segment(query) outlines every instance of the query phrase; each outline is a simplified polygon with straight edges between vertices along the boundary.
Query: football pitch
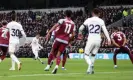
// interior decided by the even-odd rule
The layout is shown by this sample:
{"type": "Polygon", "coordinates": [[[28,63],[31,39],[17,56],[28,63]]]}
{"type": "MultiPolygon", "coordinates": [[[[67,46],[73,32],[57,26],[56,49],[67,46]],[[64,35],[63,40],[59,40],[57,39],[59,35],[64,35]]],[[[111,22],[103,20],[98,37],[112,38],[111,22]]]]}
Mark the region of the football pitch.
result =
{"type": "MultiPolygon", "coordinates": [[[[95,67],[95,74],[91,75],[86,74],[87,65],[85,61],[82,59],[69,59],[66,64],[66,69],[68,70],[64,71],[61,68],[61,66],[59,69],[57,73],[58,74],[51,74],[51,70],[52,72],[54,65],[48,72],[44,71],[44,66],[45,68],[46,64],[42,64],[38,61],[36,61],[30,58],[22,58],[20,59],[23,65],[22,66],[22,70],[20,71],[18,71],[16,67],[16,71],[9,71],[10,65],[11,67],[11,62],[9,58],[5,59],[1,64],[0,62],[0,80],[133,80],[133,64],[128,60],[118,60],[118,68],[116,69],[113,68],[113,64],[112,60],[96,60],[95,67]]],[[[44,59],[42,59],[46,62],[48,60],[44,59]]]]}

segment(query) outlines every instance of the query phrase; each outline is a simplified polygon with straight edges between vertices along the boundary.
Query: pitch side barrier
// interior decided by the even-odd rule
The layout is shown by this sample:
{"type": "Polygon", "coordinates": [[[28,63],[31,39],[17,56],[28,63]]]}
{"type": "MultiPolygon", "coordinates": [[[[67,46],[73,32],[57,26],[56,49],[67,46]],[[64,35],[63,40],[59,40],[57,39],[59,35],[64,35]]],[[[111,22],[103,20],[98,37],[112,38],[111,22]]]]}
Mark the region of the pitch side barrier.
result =
{"type": "MultiPolygon", "coordinates": [[[[113,59],[113,53],[99,53],[96,55],[96,59],[113,59]]],[[[69,55],[70,59],[83,59],[84,58],[84,54],[78,53],[70,53],[69,55]]],[[[129,56],[127,55],[128,54],[122,53],[117,55],[117,59],[129,59],[129,56]]]]}

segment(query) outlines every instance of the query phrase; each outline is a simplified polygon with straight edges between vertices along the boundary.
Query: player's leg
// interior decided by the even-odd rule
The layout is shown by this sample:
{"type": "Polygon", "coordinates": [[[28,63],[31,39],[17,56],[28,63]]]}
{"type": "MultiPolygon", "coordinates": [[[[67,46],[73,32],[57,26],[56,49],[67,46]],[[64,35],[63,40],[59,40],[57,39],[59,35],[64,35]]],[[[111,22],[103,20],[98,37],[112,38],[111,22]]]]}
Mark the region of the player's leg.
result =
{"type": "Polygon", "coordinates": [[[62,52],[58,51],[56,57],[56,65],[53,70],[52,73],[52,74],[56,74],[57,73],[57,69],[58,69],[61,59],[60,55],[61,57],[61,53],[62,52]]]}
{"type": "Polygon", "coordinates": [[[133,58],[132,53],[128,47],[129,46],[124,46],[126,47],[122,47],[124,48],[122,49],[124,53],[127,53],[133,65],[133,58]]]}
{"type": "Polygon", "coordinates": [[[62,66],[62,70],[66,70],[65,67],[66,62],[68,54],[66,50],[63,52],[63,53],[62,66]]]}
{"type": "Polygon", "coordinates": [[[38,54],[36,50],[34,49],[32,49],[32,51],[34,55],[34,59],[36,60],[38,56],[38,54]]]}
{"type": "Polygon", "coordinates": [[[9,44],[9,52],[12,62],[12,67],[11,68],[15,70],[15,66],[14,62],[16,62],[18,66],[18,70],[22,69],[21,68],[21,63],[18,59],[14,54],[16,50],[18,47],[18,45],[16,44],[9,44]]]}
{"type": "Polygon", "coordinates": [[[35,56],[35,59],[39,60],[43,65],[44,63],[40,58],[38,54],[38,50],[36,50],[33,52],[35,56]]]}
{"type": "Polygon", "coordinates": [[[46,68],[43,70],[48,71],[49,71],[51,62],[53,59],[54,55],[53,54],[53,50],[51,50],[51,51],[48,58],[48,62],[46,68]]]}
{"type": "Polygon", "coordinates": [[[3,51],[1,50],[1,46],[0,49],[0,62],[4,61],[3,60],[2,55],[3,57],[3,51]]]}
{"type": "Polygon", "coordinates": [[[51,69],[54,62],[54,58],[55,60],[54,56],[50,64],[50,67],[51,69]]]}
{"type": "Polygon", "coordinates": [[[64,51],[67,46],[67,44],[65,44],[58,42],[59,46],[58,51],[56,57],[56,65],[53,70],[52,73],[52,74],[56,74],[61,60],[61,56],[60,58],[62,52],[64,51]]]}
{"type": "Polygon", "coordinates": [[[100,41],[96,41],[98,42],[95,42],[95,44],[91,52],[92,53],[91,56],[91,64],[90,68],[91,66],[91,70],[90,74],[94,74],[94,69],[95,57],[98,52],[98,51],[100,47],[101,42],[100,41]]]}
{"type": "Polygon", "coordinates": [[[93,48],[93,46],[92,42],[88,41],[87,42],[85,49],[85,53],[84,57],[86,62],[87,62],[88,66],[87,73],[89,73],[91,68],[90,68],[92,63],[91,62],[91,53],[90,53],[93,48]]]}
{"type": "Polygon", "coordinates": [[[113,60],[114,64],[114,68],[117,68],[117,58],[116,58],[119,53],[120,53],[121,49],[115,49],[114,51],[113,60]]]}
{"type": "Polygon", "coordinates": [[[58,49],[58,42],[56,40],[53,44],[51,51],[48,58],[48,63],[45,69],[43,70],[48,71],[49,71],[51,62],[53,60],[58,49]]]}
{"type": "Polygon", "coordinates": [[[7,50],[8,52],[8,47],[1,46],[0,49],[1,56],[0,57],[0,62],[4,60],[6,56],[7,50]]]}

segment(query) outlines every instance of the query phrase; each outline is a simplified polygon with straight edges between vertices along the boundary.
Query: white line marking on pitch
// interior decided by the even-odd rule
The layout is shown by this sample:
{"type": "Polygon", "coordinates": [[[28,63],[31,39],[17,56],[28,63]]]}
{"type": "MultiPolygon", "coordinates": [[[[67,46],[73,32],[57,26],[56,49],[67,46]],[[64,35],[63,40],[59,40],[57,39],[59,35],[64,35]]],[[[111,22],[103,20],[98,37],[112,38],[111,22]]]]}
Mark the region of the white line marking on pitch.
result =
{"type": "MultiPolygon", "coordinates": [[[[68,75],[73,75],[84,74],[86,73],[59,73],[55,74],[32,74],[20,75],[16,75],[4,76],[0,76],[1,77],[28,77],[41,76],[55,76],[68,75]]],[[[133,72],[133,71],[126,71],[122,72],[96,72],[96,74],[105,74],[118,73],[124,73],[133,72]]]]}

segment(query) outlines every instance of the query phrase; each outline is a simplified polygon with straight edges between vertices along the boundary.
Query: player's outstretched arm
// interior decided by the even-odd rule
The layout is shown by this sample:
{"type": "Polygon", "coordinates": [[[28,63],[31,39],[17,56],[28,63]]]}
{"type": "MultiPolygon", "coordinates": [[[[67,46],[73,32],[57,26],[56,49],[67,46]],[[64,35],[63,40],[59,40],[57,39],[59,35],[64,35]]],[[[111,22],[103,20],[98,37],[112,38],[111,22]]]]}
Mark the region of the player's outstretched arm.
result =
{"type": "Polygon", "coordinates": [[[109,36],[109,34],[104,24],[102,27],[102,29],[108,41],[108,45],[111,45],[111,40],[109,36]]]}
{"type": "Polygon", "coordinates": [[[111,39],[112,42],[115,46],[119,48],[120,46],[113,40],[115,39],[111,39]]]}
{"type": "Polygon", "coordinates": [[[81,25],[79,29],[78,39],[82,39],[83,37],[82,32],[84,29],[85,28],[84,25],[81,25]]]}
{"type": "Polygon", "coordinates": [[[127,41],[126,37],[124,35],[124,41],[122,46],[126,46],[125,45],[127,41]]]}
{"type": "Polygon", "coordinates": [[[45,38],[46,38],[47,42],[49,40],[50,36],[50,34],[60,25],[58,23],[56,24],[50,29],[45,38]]]}

